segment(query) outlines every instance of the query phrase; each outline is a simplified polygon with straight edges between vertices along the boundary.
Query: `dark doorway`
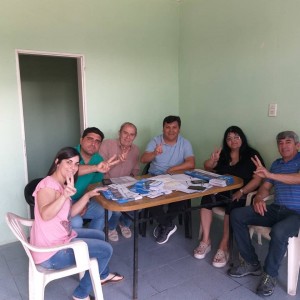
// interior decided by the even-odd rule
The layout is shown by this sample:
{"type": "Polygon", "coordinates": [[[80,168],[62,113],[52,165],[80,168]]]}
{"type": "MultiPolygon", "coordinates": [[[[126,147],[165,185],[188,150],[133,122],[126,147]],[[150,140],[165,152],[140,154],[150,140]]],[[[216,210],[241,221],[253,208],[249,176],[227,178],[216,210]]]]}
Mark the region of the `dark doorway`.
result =
{"type": "Polygon", "coordinates": [[[80,132],[80,108],[78,78],[78,59],[70,57],[61,57],[41,55],[37,55],[19,54],[19,64],[24,124],[28,179],[29,181],[35,178],[42,177],[46,175],[56,153],[59,149],[65,146],[74,146],[79,142],[80,132]]]}

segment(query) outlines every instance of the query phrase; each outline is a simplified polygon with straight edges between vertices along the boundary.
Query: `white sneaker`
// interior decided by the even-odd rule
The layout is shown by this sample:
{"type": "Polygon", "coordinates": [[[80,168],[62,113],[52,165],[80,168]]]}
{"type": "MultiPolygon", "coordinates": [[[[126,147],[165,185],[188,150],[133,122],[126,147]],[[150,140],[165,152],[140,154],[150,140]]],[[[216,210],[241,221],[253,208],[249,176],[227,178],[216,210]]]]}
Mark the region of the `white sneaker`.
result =
{"type": "Polygon", "coordinates": [[[108,233],[108,237],[110,241],[117,242],[119,240],[118,233],[116,229],[112,230],[109,230],[108,233]]]}
{"type": "Polygon", "coordinates": [[[123,237],[127,238],[131,238],[132,234],[130,228],[125,226],[119,225],[121,232],[123,236],[123,237]]]}

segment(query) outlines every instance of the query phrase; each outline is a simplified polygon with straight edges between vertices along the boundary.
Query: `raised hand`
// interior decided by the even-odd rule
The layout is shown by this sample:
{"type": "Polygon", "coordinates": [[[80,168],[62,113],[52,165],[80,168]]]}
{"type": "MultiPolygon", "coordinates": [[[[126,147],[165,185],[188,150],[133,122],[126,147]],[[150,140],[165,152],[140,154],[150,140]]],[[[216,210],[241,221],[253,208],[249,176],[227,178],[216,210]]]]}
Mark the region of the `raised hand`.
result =
{"type": "Polygon", "coordinates": [[[125,149],[122,149],[122,152],[118,157],[119,162],[124,162],[126,159],[130,149],[129,147],[125,149]]]}
{"type": "Polygon", "coordinates": [[[262,178],[268,178],[270,176],[270,172],[264,167],[258,157],[256,155],[250,159],[252,160],[252,161],[256,167],[256,171],[254,171],[254,175],[255,174],[262,178]]]}
{"type": "Polygon", "coordinates": [[[68,198],[74,195],[76,192],[77,191],[74,185],[74,178],[73,174],[70,174],[66,176],[66,183],[64,187],[64,191],[63,193],[64,197],[68,198]]]}
{"type": "Polygon", "coordinates": [[[256,154],[254,157],[251,157],[252,162],[253,162],[257,169],[259,167],[263,167],[263,166],[261,162],[257,156],[256,154]]]}
{"type": "Polygon", "coordinates": [[[117,155],[114,155],[106,161],[108,165],[109,168],[119,163],[119,158],[118,160],[117,155]]]}
{"type": "Polygon", "coordinates": [[[210,159],[215,162],[218,162],[220,157],[220,154],[222,150],[222,147],[218,148],[215,148],[211,155],[211,158],[210,159]]]}
{"type": "Polygon", "coordinates": [[[98,164],[97,167],[97,171],[103,173],[107,173],[110,169],[113,166],[119,163],[120,161],[121,160],[117,159],[117,155],[114,155],[106,161],[104,161],[98,164]]]}
{"type": "Polygon", "coordinates": [[[162,144],[158,144],[154,150],[155,157],[157,155],[159,155],[163,153],[163,148],[162,144]]]}

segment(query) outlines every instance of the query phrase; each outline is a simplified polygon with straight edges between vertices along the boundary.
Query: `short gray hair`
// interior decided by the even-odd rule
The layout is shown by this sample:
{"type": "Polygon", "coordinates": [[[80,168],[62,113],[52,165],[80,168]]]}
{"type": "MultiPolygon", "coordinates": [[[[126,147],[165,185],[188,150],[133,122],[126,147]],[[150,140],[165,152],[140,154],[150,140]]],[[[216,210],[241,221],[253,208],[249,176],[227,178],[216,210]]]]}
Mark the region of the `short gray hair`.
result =
{"type": "Polygon", "coordinates": [[[278,133],[276,138],[277,142],[277,144],[280,140],[288,138],[293,139],[296,144],[299,143],[299,138],[297,134],[293,131],[284,131],[279,133],[278,133]]]}
{"type": "Polygon", "coordinates": [[[119,133],[121,133],[121,132],[125,126],[130,126],[134,128],[135,130],[135,134],[137,137],[137,128],[133,123],[129,122],[124,122],[121,126],[119,130],[119,133]]]}

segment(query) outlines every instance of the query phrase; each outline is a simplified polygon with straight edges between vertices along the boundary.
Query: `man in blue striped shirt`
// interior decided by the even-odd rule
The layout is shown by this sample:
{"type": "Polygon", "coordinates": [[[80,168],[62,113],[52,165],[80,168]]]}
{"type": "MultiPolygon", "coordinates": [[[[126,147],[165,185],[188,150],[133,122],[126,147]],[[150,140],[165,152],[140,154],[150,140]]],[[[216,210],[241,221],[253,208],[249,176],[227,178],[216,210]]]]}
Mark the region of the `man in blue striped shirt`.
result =
{"type": "Polygon", "coordinates": [[[263,165],[256,156],[253,160],[257,168],[255,172],[260,177],[264,178],[264,182],[258,191],[253,201],[253,206],[244,207],[233,210],[230,216],[231,223],[239,251],[244,260],[240,265],[229,268],[228,274],[233,277],[242,277],[248,275],[261,275],[262,269],[249,235],[248,225],[255,225],[271,227],[269,250],[263,268],[263,275],[256,291],[260,296],[269,296],[273,293],[276,283],[276,279],[281,262],[286,252],[289,238],[294,236],[298,236],[300,225],[300,153],[298,153],[299,139],[296,133],[292,131],[285,131],[277,134],[277,145],[281,158],[274,161],[269,172],[263,165]],[[263,199],[269,195],[272,187],[274,191],[274,202],[267,206],[263,199]]]}

